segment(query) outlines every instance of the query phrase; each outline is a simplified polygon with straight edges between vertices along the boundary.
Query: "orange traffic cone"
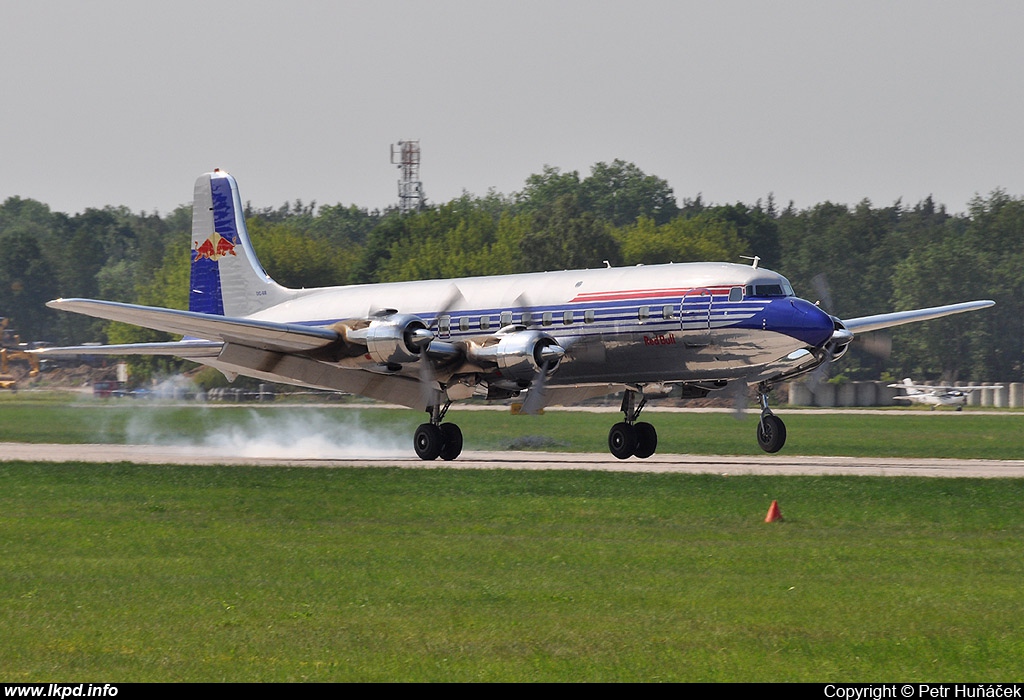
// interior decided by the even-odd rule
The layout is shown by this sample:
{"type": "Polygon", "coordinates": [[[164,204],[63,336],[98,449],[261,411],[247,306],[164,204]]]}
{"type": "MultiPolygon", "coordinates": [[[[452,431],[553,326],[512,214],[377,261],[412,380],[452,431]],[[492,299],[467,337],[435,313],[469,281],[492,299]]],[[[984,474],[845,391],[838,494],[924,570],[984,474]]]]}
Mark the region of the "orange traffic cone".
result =
{"type": "Polygon", "coordinates": [[[783,517],[778,506],[777,500],[773,500],[767,514],[765,521],[767,523],[778,521],[782,521],[783,517]]]}

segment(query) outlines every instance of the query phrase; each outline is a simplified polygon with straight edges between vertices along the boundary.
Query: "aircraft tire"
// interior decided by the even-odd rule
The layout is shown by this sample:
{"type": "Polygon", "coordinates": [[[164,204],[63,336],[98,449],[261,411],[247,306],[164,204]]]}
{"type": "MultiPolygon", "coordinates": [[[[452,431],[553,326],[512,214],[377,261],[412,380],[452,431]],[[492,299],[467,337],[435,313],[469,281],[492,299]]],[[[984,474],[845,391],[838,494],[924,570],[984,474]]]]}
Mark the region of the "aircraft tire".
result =
{"type": "Polygon", "coordinates": [[[653,455],[656,451],[658,440],[657,432],[655,428],[652,424],[644,422],[637,422],[634,426],[637,439],[637,443],[633,454],[638,458],[645,459],[653,455]]]}
{"type": "Polygon", "coordinates": [[[609,433],[608,441],[609,449],[612,455],[619,459],[626,459],[633,455],[637,446],[637,433],[633,425],[623,422],[619,422],[612,426],[609,433]]]}
{"type": "Polygon", "coordinates": [[[757,430],[757,438],[759,446],[767,453],[776,453],[784,446],[786,439],[786,429],[783,421],[775,415],[762,416],[758,423],[757,430]]]}
{"type": "Polygon", "coordinates": [[[414,434],[414,448],[418,457],[422,460],[429,461],[435,460],[441,453],[444,443],[443,435],[439,427],[428,423],[424,423],[417,428],[414,434]]]}
{"type": "Polygon", "coordinates": [[[459,426],[453,423],[443,423],[439,427],[442,438],[442,446],[439,454],[440,458],[446,461],[450,461],[456,459],[460,454],[463,448],[463,435],[459,426]]]}

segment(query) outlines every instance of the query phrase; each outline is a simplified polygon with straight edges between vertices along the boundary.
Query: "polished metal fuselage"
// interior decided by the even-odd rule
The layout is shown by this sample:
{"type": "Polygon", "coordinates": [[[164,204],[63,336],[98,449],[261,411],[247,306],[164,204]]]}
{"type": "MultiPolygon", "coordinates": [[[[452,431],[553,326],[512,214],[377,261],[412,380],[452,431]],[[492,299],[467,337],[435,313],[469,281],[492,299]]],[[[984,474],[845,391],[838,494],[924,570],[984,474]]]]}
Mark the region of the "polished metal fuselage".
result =
{"type": "MultiPolygon", "coordinates": [[[[746,265],[722,263],[685,263],[337,287],[298,292],[292,299],[251,317],[262,320],[330,326],[392,310],[422,318],[444,343],[466,343],[493,337],[503,327],[514,325],[549,334],[568,350],[550,381],[553,386],[611,383],[696,382],[756,377],[800,349],[824,345],[833,331],[832,319],[809,302],[781,294],[767,297],[749,293],[759,287],[790,287],[780,274],[746,265]]],[[[450,377],[466,368],[450,367],[445,370],[450,377]]],[[[416,367],[407,366],[397,371],[413,374],[416,367]]]]}

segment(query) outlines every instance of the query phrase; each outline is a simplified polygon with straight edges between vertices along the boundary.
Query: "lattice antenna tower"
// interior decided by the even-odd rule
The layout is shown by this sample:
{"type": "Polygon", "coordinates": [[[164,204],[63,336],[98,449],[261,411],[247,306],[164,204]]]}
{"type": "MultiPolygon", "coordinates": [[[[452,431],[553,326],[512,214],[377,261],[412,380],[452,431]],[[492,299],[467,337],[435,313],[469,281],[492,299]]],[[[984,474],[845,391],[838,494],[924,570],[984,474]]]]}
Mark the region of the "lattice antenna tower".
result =
{"type": "Polygon", "coordinates": [[[419,140],[403,140],[391,145],[391,163],[396,164],[401,173],[401,178],[398,182],[399,205],[400,211],[404,213],[419,211],[422,207],[425,198],[421,181],[419,180],[420,150],[419,140]]]}

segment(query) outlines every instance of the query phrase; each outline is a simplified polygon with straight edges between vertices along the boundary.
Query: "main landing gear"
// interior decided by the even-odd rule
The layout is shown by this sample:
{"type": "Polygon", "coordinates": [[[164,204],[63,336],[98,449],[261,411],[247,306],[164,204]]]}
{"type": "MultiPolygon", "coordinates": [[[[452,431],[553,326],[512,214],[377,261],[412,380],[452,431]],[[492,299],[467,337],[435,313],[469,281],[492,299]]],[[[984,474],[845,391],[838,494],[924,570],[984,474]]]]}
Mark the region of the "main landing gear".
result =
{"type": "MultiPolygon", "coordinates": [[[[623,396],[621,407],[625,420],[617,423],[611,427],[608,437],[608,446],[612,455],[623,460],[633,456],[643,459],[652,456],[656,451],[658,440],[656,429],[649,423],[636,421],[647,402],[642,392],[627,390],[623,396]]],[[[414,447],[417,455],[421,460],[432,461],[439,457],[446,461],[455,460],[463,449],[463,436],[460,428],[454,423],[441,423],[451,404],[449,400],[443,406],[435,405],[427,408],[431,422],[422,424],[416,430],[414,436],[414,447]]],[[[766,453],[777,453],[784,445],[787,437],[785,423],[772,412],[768,405],[768,397],[771,387],[765,383],[758,384],[758,401],[762,409],[756,431],[758,444],[766,453]]]]}
{"type": "Polygon", "coordinates": [[[454,423],[440,423],[452,402],[448,401],[443,407],[436,405],[428,407],[427,411],[430,415],[430,422],[422,424],[417,428],[414,434],[414,448],[418,457],[422,460],[431,461],[439,457],[447,462],[456,459],[462,451],[463,445],[463,436],[460,428],[454,423]]]}
{"type": "Polygon", "coordinates": [[[649,423],[636,421],[647,401],[642,394],[635,391],[628,390],[624,393],[621,410],[624,414],[625,421],[617,423],[610,429],[608,440],[609,449],[612,455],[619,459],[626,459],[632,456],[640,458],[647,458],[655,453],[658,439],[656,429],[649,423]]]}
{"type": "Polygon", "coordinates": [[[786,430],[784,422],[772,412],[768,405],[768,394],[771,388],[768,384],[762,382],[758,387],[758,401],[761,407],[761,415],[757,428],[757,440],[760,447],[767,453],[776,453],[784,446],[786,439],[786,430]]]}

